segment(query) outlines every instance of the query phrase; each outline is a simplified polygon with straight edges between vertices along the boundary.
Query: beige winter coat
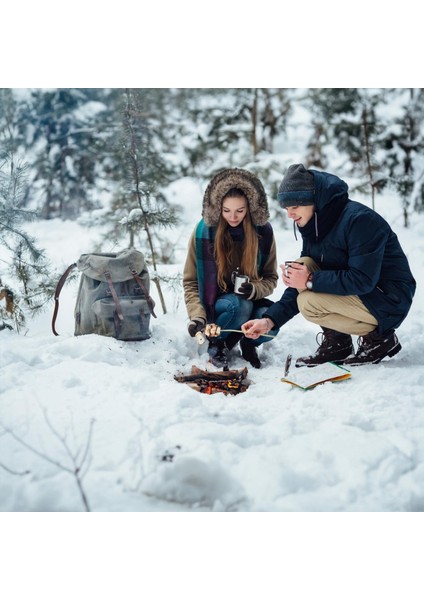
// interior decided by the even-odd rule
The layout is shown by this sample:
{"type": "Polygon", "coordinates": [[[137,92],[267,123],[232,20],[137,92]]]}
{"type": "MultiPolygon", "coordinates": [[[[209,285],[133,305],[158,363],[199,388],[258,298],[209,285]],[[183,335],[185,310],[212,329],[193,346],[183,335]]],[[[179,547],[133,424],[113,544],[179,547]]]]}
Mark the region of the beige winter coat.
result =
{"type": "MultiPolygon", "coordinates": [[[[184,268],[183,277],[183,281],[184,297],[188,315],[190,320],[200,317],[206,320],[206,312],[200,300],[197,275],[197,268],[195,246],[195,239],[196,227],[190,238],[189,243],[188,252],[184,268]]],[[[265,263],[261,278],[252,282],[255,288],[255,292],[252,300],[258,300],[271,295],[276,286],[278,281],[276,247],[275,240],[273,240],[267,262],[265,263]]],[[[241,265],[242,243],[234,242],[237,250],[234,264],[230,266],[231,272],[241,265]]],[[[228,288],[227,293],[233,291],[233,286],[231,282],[226,281],[228,288]]]]}

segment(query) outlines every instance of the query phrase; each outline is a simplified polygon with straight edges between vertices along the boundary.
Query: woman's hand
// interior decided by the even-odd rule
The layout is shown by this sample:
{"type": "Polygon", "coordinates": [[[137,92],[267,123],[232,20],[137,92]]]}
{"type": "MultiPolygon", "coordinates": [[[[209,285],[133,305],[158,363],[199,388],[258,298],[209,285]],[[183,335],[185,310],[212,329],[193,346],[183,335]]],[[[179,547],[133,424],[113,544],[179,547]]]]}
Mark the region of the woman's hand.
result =
{"type": "Polygon", "coordinates": [[[279,265],[283,272],[282,279],[284,284],[288,287],[299,289],[305,289],[307,280],[310,273],[307,267],[303,264],[297,262],[293,262],[286,268],[285,264],[279,265]]]}
{"type": "Polygon", "coordinates": [[[196,317],[187,324],[188,332],[191,337],[195,337],[197,333],[202,331],[205,327],[206,323],[204,319],[199,317],[196,317]]]}

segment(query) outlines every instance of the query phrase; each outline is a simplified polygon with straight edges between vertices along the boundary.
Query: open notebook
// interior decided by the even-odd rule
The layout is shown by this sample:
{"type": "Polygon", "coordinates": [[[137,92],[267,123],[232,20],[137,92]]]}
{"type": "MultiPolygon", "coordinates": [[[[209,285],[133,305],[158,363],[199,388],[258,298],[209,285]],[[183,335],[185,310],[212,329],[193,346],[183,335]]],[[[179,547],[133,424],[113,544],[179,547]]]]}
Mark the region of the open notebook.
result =
{"type": "Polygon", "coordinates": [[[332,362],[329,362],[313,367],[303,367],[292,369],[292,371],[280,380],[305,390],[311,389],[320,384],[327,382],[335,382],[345,380],[351,377],[350,371],[332,362]]]}

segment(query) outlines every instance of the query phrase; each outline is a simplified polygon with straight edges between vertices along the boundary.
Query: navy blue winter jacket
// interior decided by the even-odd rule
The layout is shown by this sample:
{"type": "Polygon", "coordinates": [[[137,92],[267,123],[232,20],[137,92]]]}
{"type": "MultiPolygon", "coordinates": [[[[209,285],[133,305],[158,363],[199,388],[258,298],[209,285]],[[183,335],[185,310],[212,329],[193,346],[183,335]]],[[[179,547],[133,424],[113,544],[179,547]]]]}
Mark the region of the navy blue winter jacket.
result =
{"type": "MultiPolygon", "coordinates": [[[[310,169],[315,181],[315,215],[305,227],[299,229],[303,239],[303,246],[301,256],[310,256],[322,269],[313,275],[313,291],[338,295],[357,295],[378,322],[377,331],[381,334],[397,328],[405,318],[410,308],[415,291],[416,283],[409,267],[408,261],[401,247],[397,237],[388,224],[378,213],[362,204],[348,199],[348,185],[335,175],[310,169]]],[[[292,288],[287,288],[280,300],[273,304],[264,315],[270,317],[279,328],[299,312],[297,305],[298,291],[292,288]]]]}

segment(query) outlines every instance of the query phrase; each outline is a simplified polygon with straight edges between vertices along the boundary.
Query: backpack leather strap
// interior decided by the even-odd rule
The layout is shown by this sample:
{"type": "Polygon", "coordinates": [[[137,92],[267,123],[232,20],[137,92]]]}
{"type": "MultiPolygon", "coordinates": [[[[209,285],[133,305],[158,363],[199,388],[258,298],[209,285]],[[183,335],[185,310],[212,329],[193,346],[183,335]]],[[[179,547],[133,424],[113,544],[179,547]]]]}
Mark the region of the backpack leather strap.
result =
{"type": "Polygon", "coordinates": [[[54,296],[55,304],[54,311],[52,319],[52,330],[54,335],[57,336],[59,335],[55,329],[56,319],[58,314],[59,306],[59,296],[63,286],[69,274],[77,265],[75,262],[68,267],[59,280],[58,284],[57,284],[54,296]]]}
{"type": "Polygon", "coordinates": [[[104,271],[104,275],[109,285],[113,299],[115,303],[118,318],[122,321],[124,318],[118,297],[115,289],[113,285],[112,279],[109,271],[104,271]]]}
{"type": "Polygon", "coordinates": [[[156,318],[156,315],[154,311],[154,303],[146,288],[138,274],[135,269],[131,269],[131,272],[135,280],[140,287],[143,291],[146,299],[151,311],[152,316],[156,318]]]}

